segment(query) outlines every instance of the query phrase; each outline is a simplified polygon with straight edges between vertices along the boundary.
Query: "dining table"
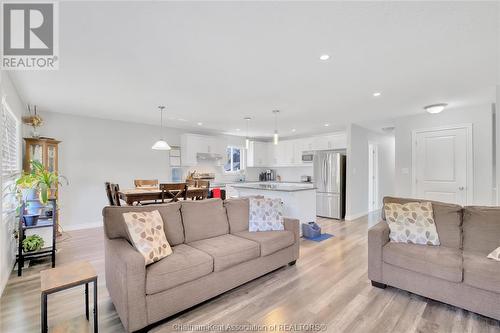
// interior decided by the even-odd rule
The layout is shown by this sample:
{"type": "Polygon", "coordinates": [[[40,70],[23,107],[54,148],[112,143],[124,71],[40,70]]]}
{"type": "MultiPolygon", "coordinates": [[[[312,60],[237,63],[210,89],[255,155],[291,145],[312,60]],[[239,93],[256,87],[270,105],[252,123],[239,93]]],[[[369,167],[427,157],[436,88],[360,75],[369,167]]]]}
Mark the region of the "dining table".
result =
{"type": "MultiPolygon", "coordinates": [[[[162,192],[158,187],[143,187],[139,188],[124,189],[119,191],[118,194],[121,200],[125,201],[129,205],[133,205],[140,202],[154,200],[158,200],[161,204],[162,192]]],[[[207,198],[209,189],[208,188],[194,187],[189,186],[187,190],[187,199],[193,199],[201,197],[207,198]]]]}

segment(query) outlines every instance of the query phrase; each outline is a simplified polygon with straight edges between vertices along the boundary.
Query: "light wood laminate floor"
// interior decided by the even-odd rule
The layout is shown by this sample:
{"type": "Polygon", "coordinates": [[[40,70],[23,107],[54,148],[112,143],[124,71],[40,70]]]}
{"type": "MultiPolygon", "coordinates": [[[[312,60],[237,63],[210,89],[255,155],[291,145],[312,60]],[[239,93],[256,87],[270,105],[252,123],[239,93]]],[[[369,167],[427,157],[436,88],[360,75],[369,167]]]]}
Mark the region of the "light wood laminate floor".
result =
{"type": "MultiPolygon", "coordinates": [[[[280,269],[228,292],[169,320],[151,331],[157,333],[180,331],[178,325],[184,325],[184,331],[200,329],[192,325],[268,325],[268,330],[274,324],[324,324],[328,332],[500,332],[500,322],[390,287],[384,290],[373,288],[367,277],[367,228],[376,220],[365,217],[352,222],[318,219],[324,231],[334,234],[334,238],[318,243],[302,239],[300,258],[295,266],[280,269]]],[[[41,264],[25,270],[22,278],[13,274],[0,301],[0,332],[40,332],[40,270],[47,268],[48,264],[41,264]]],[[[93,264],[99,274],[99,332],[124,332],[123,328],[106,289],[104,275],[103,232],[101,228],[68,232],[59,243],[60,250],[57,255],[57,266],[77,260],[88,260],[93,264]]],[[[52,332],[87,332],[89,328],[84,318],[84,299],[83,288],[75,288],[68,291],[49,296],[49,323],[52,332]]],[[[290,327],[277,327],[277,331],[290,331],[290,327]]],[[[221,327],[211,326],[206,328],[216,329],[221,327]]]]}

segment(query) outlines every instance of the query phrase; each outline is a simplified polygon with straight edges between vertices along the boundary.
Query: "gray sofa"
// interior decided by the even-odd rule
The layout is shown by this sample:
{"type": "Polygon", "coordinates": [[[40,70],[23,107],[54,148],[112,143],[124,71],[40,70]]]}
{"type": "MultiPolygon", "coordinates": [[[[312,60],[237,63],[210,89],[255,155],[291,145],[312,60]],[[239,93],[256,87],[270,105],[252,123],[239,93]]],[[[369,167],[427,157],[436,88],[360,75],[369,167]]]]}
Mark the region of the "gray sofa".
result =
{"type": "Polygon", "coordinates": [[[106,283],[109,293],[125,329],[130,332],[142,329],[159,321],[285,265],[295,263],[299,256],[299,220],[284,218],[285,231],[248,232],[249,203],[248,199],[231,199],[223,202],[219,198],[199,201],[187,201],[161,205],[117,207],[104,207],[103,212],[105,239],[105,265],[106,283]],[[173,254],[146,267],[142,255],[133,248],[129,241],[122,213],[132,211],[151,211],[158,210],[162,216],[167,239],[173,250],[173,254]]]}
{"type": "MultiPolygon", "coordinates": [[[[496,319],[500,321],[500,262],[486,258],[488,254],[500,245],[500,207],[466,207],[438,202],[432,202],[437,230],[442,246],[427,246],[389,242],[389,228],[383,215],[383,220],[368,231],[368,276],[374,286],[384,288],[388,285],[402,289],[496,319]]],[[[420,200],[385,197],[384,203],[393,202],[398,203],[415,202],[420,200]]]]}

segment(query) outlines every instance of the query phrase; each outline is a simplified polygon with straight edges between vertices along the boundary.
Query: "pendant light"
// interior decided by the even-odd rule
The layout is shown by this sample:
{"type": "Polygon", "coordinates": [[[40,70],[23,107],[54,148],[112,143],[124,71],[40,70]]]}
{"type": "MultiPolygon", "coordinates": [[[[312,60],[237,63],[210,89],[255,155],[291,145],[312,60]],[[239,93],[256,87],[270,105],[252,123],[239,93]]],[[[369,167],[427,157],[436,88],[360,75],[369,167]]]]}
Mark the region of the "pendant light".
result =
{"type": "Polygon", "coordinates": [[[249,133],[249,121],[252,119],[249,117],[245,117],[244,119],[246,122],[246,133],[245,146],[247,150],[249,149],[250,141],[248,133],[249,133]]]}
{"type": "Polygon", "coordinates": [[[278,129],[277,124],[277,117],[280,111],[278,110],[273,110],[272,112],[274,113],[275,117],[275,127],[274,131],[273,140],[274,145],[277,145],[279,141],[278,129]]]}
{"type": "Polygon", "coordinates": [[[163,139],[163,111],[165,108],[165,106],[158,106],[161,116],[161,133],[162,133],[161,137],[162,137],[160,140],[156,141],[152,147],[153,150],[170,150],[171,148],[167,142],[163,139]]]}

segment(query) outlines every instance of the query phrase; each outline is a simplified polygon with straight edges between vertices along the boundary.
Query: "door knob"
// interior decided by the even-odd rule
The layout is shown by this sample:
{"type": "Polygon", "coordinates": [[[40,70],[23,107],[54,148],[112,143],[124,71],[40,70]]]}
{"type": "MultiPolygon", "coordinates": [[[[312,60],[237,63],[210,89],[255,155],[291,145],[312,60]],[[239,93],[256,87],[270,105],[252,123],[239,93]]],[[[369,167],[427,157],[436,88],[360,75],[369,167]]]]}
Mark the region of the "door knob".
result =
{"type": "Polygon", "coordinates": [[[465,188],[466,187],[460,186],[459,189],[461,191],[463,191],[465,188]]]}

